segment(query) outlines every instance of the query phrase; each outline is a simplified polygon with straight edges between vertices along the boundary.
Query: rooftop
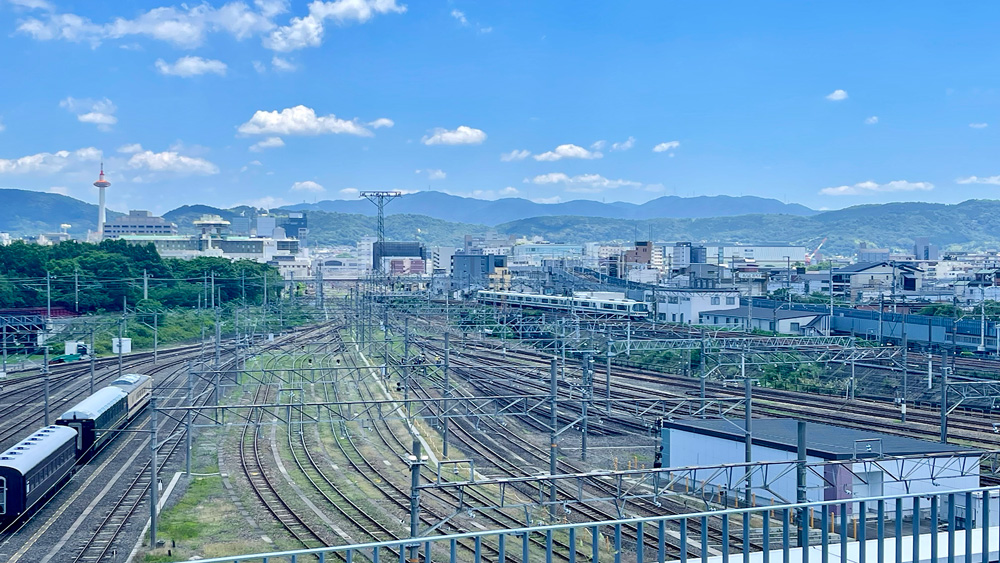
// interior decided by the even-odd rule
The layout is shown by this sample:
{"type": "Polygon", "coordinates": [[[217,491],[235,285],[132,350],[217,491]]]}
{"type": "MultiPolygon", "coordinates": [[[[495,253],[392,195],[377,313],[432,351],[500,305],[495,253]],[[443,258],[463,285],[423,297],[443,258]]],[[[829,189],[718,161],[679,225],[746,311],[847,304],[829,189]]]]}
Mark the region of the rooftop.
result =
{"type": "MultiPolygon", "coordinates": [[[[865,448],[856,443],[860,440],[881,440],[881,452],[883,456],[895,456],[965,452],[978,456],[980,450],[867,430],[861,430],[813,422],[806,422],[806,434],[807,454],[827,460],[840,460],[858,457],[877,457],[879,448],[873,446],[873,453],[859,452],[856,456],[856,448],[865,448]]],[[[755,444],[792,452],[797,451],[797,420],[789,418],[753,419],[751,428],[755,444]]],[[[663,421],[664,427],[743,442],[745,434],[742,420],[706,419],[702,420],[663,421]]]]}

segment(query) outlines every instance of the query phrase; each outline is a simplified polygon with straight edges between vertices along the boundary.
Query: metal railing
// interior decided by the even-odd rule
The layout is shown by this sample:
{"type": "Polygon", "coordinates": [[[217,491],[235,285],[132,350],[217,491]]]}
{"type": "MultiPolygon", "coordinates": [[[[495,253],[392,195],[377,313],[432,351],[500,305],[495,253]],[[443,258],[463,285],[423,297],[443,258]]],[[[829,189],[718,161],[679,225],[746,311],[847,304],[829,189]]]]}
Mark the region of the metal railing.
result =
{"type": "Polygon", "coordinates": [[[824,563],[906,562],[989,563],[1000,557],[1000,528],[994,524],[1000,486],[906,495],[843,499],[675,515],[509,529],[300,550],[200,559],[201,563],[262,563],[320,561],[429,561],[491,561],[647,562],[769,562],[824,563]]]}

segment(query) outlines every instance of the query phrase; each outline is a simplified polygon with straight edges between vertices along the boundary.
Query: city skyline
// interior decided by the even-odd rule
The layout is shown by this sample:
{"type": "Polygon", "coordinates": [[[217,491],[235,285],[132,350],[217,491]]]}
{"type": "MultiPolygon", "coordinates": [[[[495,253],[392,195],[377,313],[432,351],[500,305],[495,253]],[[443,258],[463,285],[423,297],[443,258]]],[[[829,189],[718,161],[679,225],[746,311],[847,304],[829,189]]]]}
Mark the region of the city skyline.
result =
{"type": "Polygon", "coordinates": [[[782,3],[703,5],[632,3],[624,6],[515,3],[502,7],[465,2],[416,3],[391,0],[208,2],[191,6],[161,2],[72,4],[42,0],[0,1],[7,76],[21,78],[0,103],[0,187],[50,191],[96,203],[95,179],[102,159],[109,179],[108,208],[165,211],[187,203],[270,206],[328,199],[352,199],[365,189],[432,190],[478,198],[521,197],[540,202],[584,199],[640,203],[665,195],[753,195],[825,209],[892,201],[956,202],[996,196],[1000,167],[993,163],[998,80],[988,72],[993,61],[989,5],[943,11],[930,4],[913,4],[904,12],[855,2],[828,7],[782,3]]]}

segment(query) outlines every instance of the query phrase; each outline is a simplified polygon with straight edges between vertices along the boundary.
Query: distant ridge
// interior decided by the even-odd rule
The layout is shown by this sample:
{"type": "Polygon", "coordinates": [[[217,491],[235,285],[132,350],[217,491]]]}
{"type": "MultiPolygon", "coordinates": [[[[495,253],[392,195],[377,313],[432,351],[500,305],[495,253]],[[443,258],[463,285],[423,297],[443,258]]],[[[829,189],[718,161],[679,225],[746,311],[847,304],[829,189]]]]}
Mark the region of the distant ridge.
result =
{"type": "MultiPolygon", "coordinates": [[[[752,196],[703,196],[691,197],[665,196],[640,204],[621,202],[606,203],[590,200],[576,200],[560,203],[543,204],[520,198],[508,198],[488,200],[457,196],[435,191],[422,191],[404,195],[386,207],[386,214],[407,214],[424,215],[451,222],[484,223],[491,226],[533,217],[580,216],[603,218],[643,220],[659,218],[691,218],[722,217],[751,214],[780,214],[800,216],[812,216],[819,212],[798,204],[787,204],[777,200],[752,196]]],[[[375,215],[375,207],[365,199],[352,200],[329,200],[291,205],[282,209],[305,210],[375,215]]]]}
{"type": "MultiPolygon", "coordinates": [[[[59,194],[11,188],[0,188],[0,205],[4,211],[0,215],[0,231],[16,236],[58,232],[62,223],[71,224],[67,232],[77,237],[82,237],[88,230],[97,231],[98,206],[59,194]]],[[[107,209],[107,220],[115,219],[123,214],[107,209]]]]}

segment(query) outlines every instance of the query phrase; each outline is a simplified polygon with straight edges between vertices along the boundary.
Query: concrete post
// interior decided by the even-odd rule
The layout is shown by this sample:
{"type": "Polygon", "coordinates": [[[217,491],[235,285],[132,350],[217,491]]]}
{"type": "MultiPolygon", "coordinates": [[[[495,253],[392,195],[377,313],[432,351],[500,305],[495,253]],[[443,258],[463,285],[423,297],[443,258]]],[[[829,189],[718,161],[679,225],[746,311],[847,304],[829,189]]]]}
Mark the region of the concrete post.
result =
{"type": "MultiPolygon", "coordinates": [[[[807,461],[806,422],[802,420],[797,420],[797,463],[796,468],[797,490],[796,502],[802,504],[807,502],[806,465],[807,461]]],[[[803,547],[808,533],[807,524],[808,515],[806,509],[799,509],[797,516],[797,547],[803,547]]]]}
{"type": "MultiPolygon", "coordinates": [[[[185,453],[185,469],[187,477],[191,477],[192,434],[192,411],[188,410],[185,414],[185,453]]],[[[188,407],[193,407],[193,369],[192,364],[189,360],[187,367],[187,380],[186,401],[188,407]]]]}
{"type": "Polygon", "coordinates": [[[47,344],[43,347],[43,364],[42,369],[44,388],[44,425],[47,426],[50,424],[50,393],[49,366],[48,347],[47,344]]]}
{"type": "MultiPolygon", "coordinates": [[[[557,377],[558,371],[557,360],[553,358],[550,364],[550,433],[549,437],[550,441],[549,470],[550,475],[555,475],[557,472],[557,452],[558,412],[557,408],[558,384],[557,377]]],[[[550,483],[549,495],[550,507],[549,511],[550,519],[554,524],[556,518],[556,512],[557,490],[555,480],[550,483]]]]}
{"type": "MultiPolygon", "coordinates": [[[[419,537],[420,494],[419,494],[421,458],[421,444],[418,438],[414,437],[412,444],[412,449],[413,453],[410,467],[411,473],[410,516],[410,537],[415,538],[419,537]]],[[[419,543],[414,543],[410,547],[409,563],[419,563],[419,543]]],[[[428,560],[430,559],[430,554],[425,554],[428,560]]]]}
{"type": "Polygon", "coordinates": [[[449,449],[448,445],[449,431],[449,425],[447,413],[449,406],[448,398],[450,393],[449,373],[450,351],[450,342],[449,333],[445,331],[444,338],[444,360],[443,369],[444,383],[443,396],[442,419],[442,427],[443,445],[442,454],[444,459],[449,458],[449,449]]]}

